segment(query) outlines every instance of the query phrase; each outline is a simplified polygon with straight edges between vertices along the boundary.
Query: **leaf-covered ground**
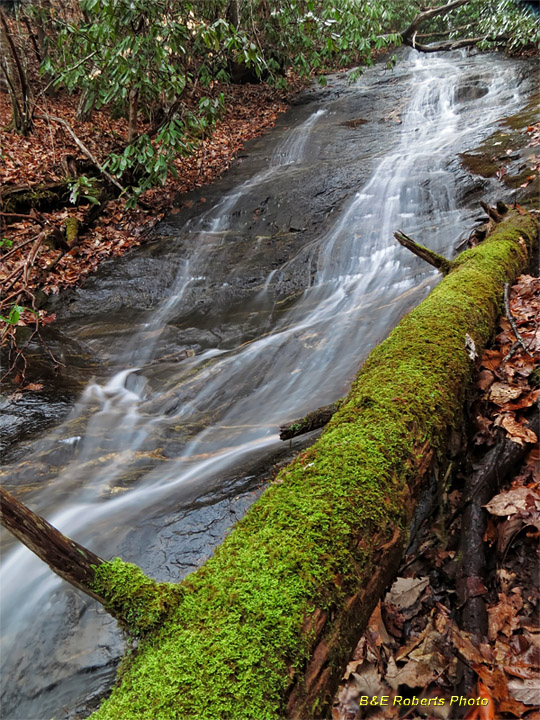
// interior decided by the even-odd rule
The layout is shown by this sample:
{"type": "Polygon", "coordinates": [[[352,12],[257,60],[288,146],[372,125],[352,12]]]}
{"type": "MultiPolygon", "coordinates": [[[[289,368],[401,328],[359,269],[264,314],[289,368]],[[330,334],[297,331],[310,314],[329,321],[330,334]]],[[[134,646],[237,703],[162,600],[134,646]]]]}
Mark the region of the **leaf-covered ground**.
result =
{"type": "Polygon", "coordinates": [[[537,437],[525,423],[539,397],[540,329],[540,279],[526,275],[519,277],[510,294],[509,311],[523,344],[518,341],[507,316],[501,316],[498,336],[478,361],[477,384],[470,402],[471,437],[468,461],[449,476],[440,496],[440,503],[422,528],[417,550],[405,558],[396,581],[377,607],[349,663],[333,708],[333,720],[359,720],[363,718],[382,718],[491,720],[495,718],[522,718],[538,720],[540,701],[540,594],[538,571],[540,523],[540,479],[537,437]],[[487,637],[481,641],[459,628],[459,607],[455,586],[466,475],[481,463],[485,452],[505,437],[529,449],[524,462],[486,506],[488,522],[484,540],[490,571],[479,591],[486,599],[489,624],[487,637]],[[461,664],[473,669],[476,676],[474,699],[486,704],[459,705],[458,676],[461,664]],[[444,704],[435,704],[436,699],[446,700],[444,704]]]}
{"type": "MultiPolygon", "coordinates": [[[[213,181],[227,170],[246,141],[258,136],[274,125],[278,115],[287,109],[290,96],[299,91],[300,82],[291,77],[288,93],[278,91],[265,85],[215,85],[215,93],[224,92],[226,97],[226,112],[209,137],[202,140],[196,153],[188,157],[179,156],[176,162],[177,178],[169,177],[165,186],[149,190],[142,196],[142,205],[134,210],[126,210],[123,199],[109,201],[104,211],[92,226],[67,247],[63,242],[66,238],[66,218],[76,218],[82,223],[91,208],[90,204],[69,204],[54,212],[31,211],[17,218],[0,213],[0,280],[3,290],[0,306],[0,315],[7,317],[15,304],[24,309],[33,307],[36,291],[49,295],[81,282],[107,258],[120,255],[145,241],[155,224],[178,203],[182,194],[213,181]],[[60,245],[56,240],[60,232],[60,245]]],[[[0,127],[4,128],[2,135],[0,171],[0,186],[5,190],[14,186],[26,187],[61,181],[66,177],[66,162],[88,162],[62,124],[36,119],[33,133],[28,138],[7,130],[11,112],[7,94],[0,92],[0,127]]],[[[114,119],[107,111],[96,111],[90,122],[78,122],[76,118],[77,98],[62,95],[54,99],[47,98],[47,113],[68,121],[77,135],[99,162],[103,162],[107,155],[126,143],[126,119],[114,119]]],[[[11,324],[2,323],[2,340],[8,343],[17,325],[38,326],[44,322],[55,320],[44,311],[33,312],[22,310],[11,324]]]]}

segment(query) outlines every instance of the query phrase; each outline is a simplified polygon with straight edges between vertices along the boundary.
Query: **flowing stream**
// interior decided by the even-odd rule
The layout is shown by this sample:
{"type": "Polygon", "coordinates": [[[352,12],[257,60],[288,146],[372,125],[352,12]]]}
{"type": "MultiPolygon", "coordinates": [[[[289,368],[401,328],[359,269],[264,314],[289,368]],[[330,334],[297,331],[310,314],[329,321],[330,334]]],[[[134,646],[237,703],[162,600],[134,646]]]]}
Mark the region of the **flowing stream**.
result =
{"type": "MultiPolygon", "coordinates": [[[[435,250],[451,255],[478,212],[465,203],[457,154],[469,148],[524,103],[529,87],[526,70],[519,62],[493,56],[467,57],[462,53],[424,57],[410,53],[393,75],[378,68],[369,70],[355,86],[335,78],[335,89],[296,109],[297,120],[288,130],[281,126],[265,142],[273,149],[246,179],[240,180],[213,202],[204,204],[176,230],[190,250],[168,255],[152,281],[159,286],[162,274],[173,275],[162,301],[140,312],[114,316],[117,330],[92,336],[92,323],[81,319],[75,332],[110,362],[111,373],[90,380],[69,416],[30,445],[22,461],[4,474],[3,482],[27,490],[21,497],[55,526],[104,557],[119,556],[138,563],[155,578],[177,581],[200,564],[259,493],[258,472],[282,454],[278,425],[342,395],[366,353],[437,280],[436,274],[396,244],[392,234],[398,228],[435,250]],[[209,299],[209,277],[223,266],[241,230],[235,223],[242,217],[254,218],[272,202],[279,217],[281,189],[287,186],[288,214],[309,173],[328,188],[331,177],[343,190],[338,203],[305,230],[290,223],[287,231],[296,242],[249,292],[239,297],[225,277],[211,313],[198,311],[197,298],[209,299]],[[366,100],[370,136],[379,138],[367,160],[358,159],[370,176],[355,171],[331,149],[338,127],[354,143],[363,143],[362,129],[353,132],[338,122],[362,108],[361,97],[366,100]],[[236,334],[223,335],[228,313],[238,321],[236,334]],[[294,276],[294,293],[279,292],[280,285],[294,276]],[[377,106],[388,110],[384,125],[376,126],[377,106]],[[206,340],[194,344],[193,327],[206,340]]],[[[3,719],[68,718],[78,703],[99,695],[112,679],[123,642],[113,622],[94,603],[64,584],[26,549],[4,536],[5,551],[0,575],[2,632],[3,719]]],[[[255,268],[266,236],[259,235],[243,246],[239,262],[255,268]]],[[[356,151],[370,154],[370,146],[356,151]]]]}

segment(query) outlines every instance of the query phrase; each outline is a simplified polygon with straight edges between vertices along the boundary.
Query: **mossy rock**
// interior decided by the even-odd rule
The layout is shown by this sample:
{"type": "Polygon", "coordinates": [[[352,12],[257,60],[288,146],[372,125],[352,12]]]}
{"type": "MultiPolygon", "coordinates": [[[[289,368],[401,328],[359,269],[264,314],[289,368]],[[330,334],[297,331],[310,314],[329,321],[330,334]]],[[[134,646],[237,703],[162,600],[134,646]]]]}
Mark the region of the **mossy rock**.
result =
{"type": "Polygon", "coordinates": [[[527,126],[532,125],[540,121],[540,91],[531,97],[526,107],[519,112],[503,120],[502,124],[512,129],[513,130],[520,131],[526,128],[527,126]]]}

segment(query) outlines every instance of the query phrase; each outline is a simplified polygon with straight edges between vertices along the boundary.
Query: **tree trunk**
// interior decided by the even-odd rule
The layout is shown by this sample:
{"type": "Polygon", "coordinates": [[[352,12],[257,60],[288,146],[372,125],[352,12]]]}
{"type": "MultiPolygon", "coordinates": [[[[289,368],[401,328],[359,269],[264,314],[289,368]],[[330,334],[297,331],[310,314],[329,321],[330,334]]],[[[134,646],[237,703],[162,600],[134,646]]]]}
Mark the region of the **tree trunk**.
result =
{"type": "Polygon", "coordinates": [[[240,25],[240,0],[229,0],[229,3],[227,7],[226,14],[227,20],[232,24],[235,29],[238,29],[240,25]]]}
{"type": "Polygon", "coordinates": [[[4,10],[0,6],[0,35],[1,43],[4,47],[4,56],[1,60],[0,66],[7,82],[12,106],[12,117],[15,130],[26,136],[32,130],[32,115],[30,89],[26,72],[22,62],[21,56],[4,10]]]}
{"type": "Polygon", "coordinates": [[[102,580],[91,587],[99,594],[115,598],[116,588],[123,587],[122,615],[126,617],[126,602],[132,597],[131,613],[150,634],[125,661],[120,682],[95,714],[93,720],[125,720],[139,718],[211,717],[215,720],[277,720],[285,717],[306,720],[328,716],[341,673],[380,596],[398,566],[418,498],[434,464],[442,457],[449,432],[461,423],[464,395],[475,368],[466,348],[472,338],[479,354],[494,331],[505,284],[526,267],[538,237],[538,223],[530,216],[511,211],[483,243],[459,256],[429,297],[401,321],[388,338],[371,352],[350,391],[317,442],[284,468],[210,559],[176,588],[180,594],[160,596],[155,583],[150,587],[150,602],[139,600],[136,583],[120,584],[117,572],[103,564],[102,580]]]}

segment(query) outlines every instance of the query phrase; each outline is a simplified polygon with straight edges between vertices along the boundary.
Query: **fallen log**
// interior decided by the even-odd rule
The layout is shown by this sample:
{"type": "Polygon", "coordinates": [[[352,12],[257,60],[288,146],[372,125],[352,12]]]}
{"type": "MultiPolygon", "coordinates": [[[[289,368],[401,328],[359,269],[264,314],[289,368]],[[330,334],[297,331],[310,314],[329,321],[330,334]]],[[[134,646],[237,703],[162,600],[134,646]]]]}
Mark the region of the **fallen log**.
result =
{"type": "Polygon", "coordinates": [[[0,189],[0,209],[5,222],[16,222],[17,215],[29,213],[33,210],[49,212],[69,205],[70,190],[68,180],[33,185],[6,185],[0,189]],[[8,216],[12,215],[13,219],[8,216]]]}
{"type": "MultiPolygon", "coordinates": [[[[179,586],[183,591],[166,615],[143,636],[136,651],[123,663],[121,678],[110,696],[93,716],[94,720],[199,718],[237,720],[306,719],[328,715],[340,675],[378,599],[397,568],[406,542],[415,504],[433,464],[443,458],[449,431],[461,423],[464,393],[475,366],[467,351],[467,335],[479,353],[493,332],[505,284],[526,266],[539,233],[533,217],[510,212],[484,243],[461,254],[429,297],[399,323],[389,337],[370,354],[347,396],[318,441],[282,471],[208,561],[179,586]]],[[[130,597],[130,581],[121,575],[125,563],[118,559],[98,566],[92,588],[107,600],[122,588],[123,596],[130,597]]],[[[135,614],[145,616],[145,605],[141,601],[135,614]]]]}

